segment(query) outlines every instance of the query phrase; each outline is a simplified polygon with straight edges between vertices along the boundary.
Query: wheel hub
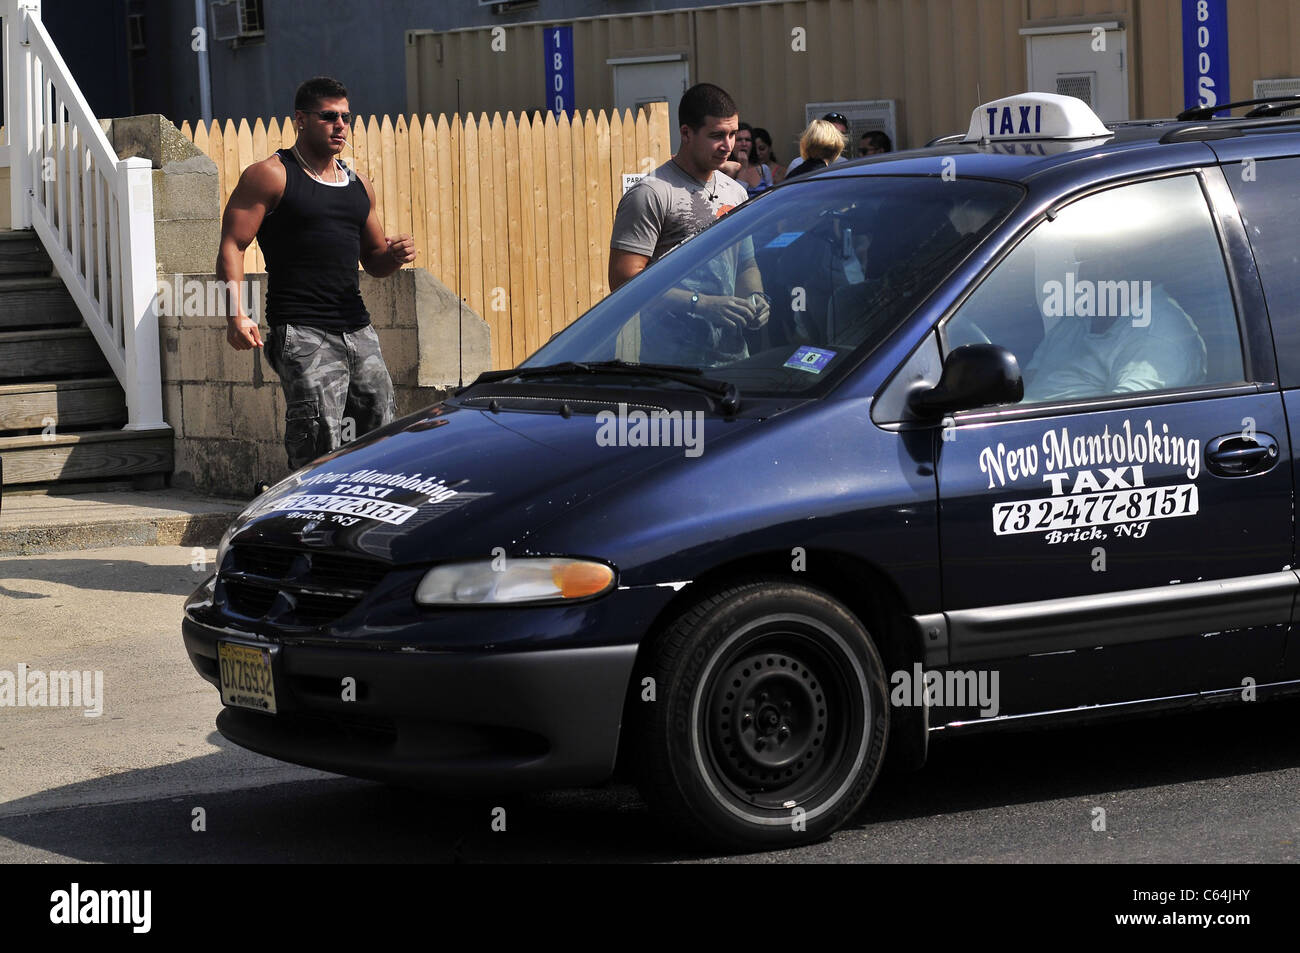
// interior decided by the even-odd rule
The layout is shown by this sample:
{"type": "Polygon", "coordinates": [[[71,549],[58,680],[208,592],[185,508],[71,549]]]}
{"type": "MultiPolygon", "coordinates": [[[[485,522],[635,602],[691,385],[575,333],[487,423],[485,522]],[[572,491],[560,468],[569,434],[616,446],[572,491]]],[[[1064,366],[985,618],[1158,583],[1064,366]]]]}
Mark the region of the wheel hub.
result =
{"type": "Polygon", "coordinates": [[[822,753],[827,731],[825,703],[819,679],[807,666],[786,652],[772,651],[745,655],[724,672],[713,698],[710,724],[724,770],[735,780],[750,787],[783,786],[806,772],[822,753]]]}

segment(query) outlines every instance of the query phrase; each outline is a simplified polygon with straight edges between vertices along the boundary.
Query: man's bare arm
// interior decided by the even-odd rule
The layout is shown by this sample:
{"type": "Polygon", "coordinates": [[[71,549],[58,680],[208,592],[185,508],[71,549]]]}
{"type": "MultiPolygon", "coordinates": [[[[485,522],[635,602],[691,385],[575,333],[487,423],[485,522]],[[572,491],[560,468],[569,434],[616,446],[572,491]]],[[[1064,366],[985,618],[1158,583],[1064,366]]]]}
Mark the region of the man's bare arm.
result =
{"type": "Polygon", "coordinates": [[[356,173],[365,188],[370,201],[370,211],[362,233],[360,261],[363,268],[367,273],[377,278],[387,277],[397,271],[404,264],[415,260],[417,253],[412,236],[405,234],[394,236],[386,236],[376,210],[376,198],[372,187],[365,177],[356,173]]]}
{"type": "Polygon", "coordinates": [[[240,291],[244,277],[244,252],[255,238],[265,216],[276,205],[284,193],[285,171],[278,158],[269,158],[249,166],[243,173],[227,204],[223,217],[216,273],[218,279],[227,283],[227,341],[235,350],[246,350],[263,346],[257,322],[242,312],[240,291]]]}
{"type": "Polygon", "coordinates": [[[650,260],[648,256],[611,247],[608,272],[609,286],[612,292],[638,274],[646,268],[650,260]]]}

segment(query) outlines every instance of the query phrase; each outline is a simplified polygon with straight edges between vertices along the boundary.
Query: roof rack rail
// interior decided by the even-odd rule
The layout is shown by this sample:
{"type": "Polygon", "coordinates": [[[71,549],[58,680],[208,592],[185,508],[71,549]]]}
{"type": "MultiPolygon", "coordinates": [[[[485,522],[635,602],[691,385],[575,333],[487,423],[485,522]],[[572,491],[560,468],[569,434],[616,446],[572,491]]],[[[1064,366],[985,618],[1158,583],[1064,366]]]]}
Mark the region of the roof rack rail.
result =
{"type": "Polygon", "coordinates": [[[1243,130],[1238,126],[1228,125],[1215,127],[1202,125],[1188,127],[1183,127],[1172,129],[1163,134],[1158,141],[1162,144],[1182,142],[1215,140],[1244,136],[1243,130]]]}
{"type": "Polygon", "coordinates": [[[1259,107],[1248,112],[1245,118],[1251,118],[1277,115],[1286,110],[1300,108],[1300,96],[1276,96],[1273,97],[1247,100],[1190,108],[1178,114],[1176,118],[1180,121],[1196,121],[1213,119],[1216,113],[1226,110],[1247,106],[1259,107]]]}

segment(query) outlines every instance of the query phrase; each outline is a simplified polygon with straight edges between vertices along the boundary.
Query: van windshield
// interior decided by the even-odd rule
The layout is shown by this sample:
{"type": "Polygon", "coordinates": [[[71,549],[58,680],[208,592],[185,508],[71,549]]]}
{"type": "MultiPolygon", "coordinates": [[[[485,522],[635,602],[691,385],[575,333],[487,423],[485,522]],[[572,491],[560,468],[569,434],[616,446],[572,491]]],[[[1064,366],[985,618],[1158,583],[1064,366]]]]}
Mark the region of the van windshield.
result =
{"type": "Polygon", "coordinates": [[[884,339],[1011,210],[1024,192],[1016,185],[978,180],[881,176],[841,178],[815,177],[775,189],[722,218],[706,230],[678,246],[569,326],[520,366],[535,367],[572,362],[616,361],[686,367],[735,384],[745,395],[788,394],[811,389],[884,339]]]}

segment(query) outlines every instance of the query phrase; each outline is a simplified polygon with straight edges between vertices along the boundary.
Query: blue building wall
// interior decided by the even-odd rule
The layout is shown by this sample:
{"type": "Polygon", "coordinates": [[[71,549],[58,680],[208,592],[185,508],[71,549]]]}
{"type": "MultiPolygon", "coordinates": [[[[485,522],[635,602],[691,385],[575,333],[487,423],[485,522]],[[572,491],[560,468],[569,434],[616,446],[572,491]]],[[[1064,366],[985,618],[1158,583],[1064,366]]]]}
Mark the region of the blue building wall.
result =
{"type": "Polygon", "coordinates": [[[47,0],[43,5],[41,20],[76,80],[93,112],[100,116],[128,115],[133,111],[130,79],[132,63],[127,48],[126,23],[126,0],[103,0],[72,2],[65,0],[47,0]]]}

